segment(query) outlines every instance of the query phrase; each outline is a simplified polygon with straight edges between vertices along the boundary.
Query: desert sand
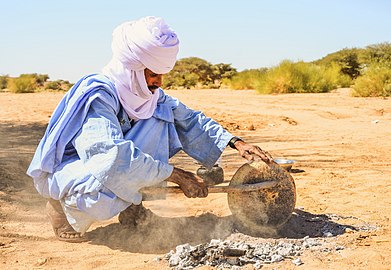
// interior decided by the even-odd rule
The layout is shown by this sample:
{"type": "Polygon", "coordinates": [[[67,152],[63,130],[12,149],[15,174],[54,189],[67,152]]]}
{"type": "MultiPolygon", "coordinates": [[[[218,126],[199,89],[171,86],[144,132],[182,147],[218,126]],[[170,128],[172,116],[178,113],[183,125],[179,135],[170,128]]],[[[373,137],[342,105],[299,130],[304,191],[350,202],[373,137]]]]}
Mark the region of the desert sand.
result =
{"type": "MultiPolygon", "coordinates": [[[[191,108],[199,110],[218,121],[232,133],[268,151],[275,157],[281,157],[296,160],[291,174],[295,180],[297,191],[296,211],[279,236],[261,240],[271,241],[308,236],[312,238],[322,238],[333,246],[344,247],[330,252],[306,250],[300,257],[303,265],[295,266],[290,259],[264,266],[263,269],[391,269],[391,237],[390,230],[391,202],[391,99],[377,98],[356,98],[349,95],[349,89],[339,89],[330,93],[318,94],[259,95],[254,91],[209,90],[189,91],[166,91],[171,95],[178,98],[191,108]],[[320,234],[325,226],[334,230],[333,236],[320,234]]],[[[169,269],[167,261],[161,258],[178,245],[188,243],[194,245],[208,242],[212,239],[224,239],[235,233],[229,221],[231,215],[227,202],[226,194],[211,194],[205,199],[189,199],[182,195],[168,195],[166,200],[149,201],[144,204],[156,214],[155,223],[140,228],[129,230],[119,225],[116,216],[110,220],[95,223],[88,231],[89,242],[76,244],[57,241],[44,211],[45,201],[34,189],[32,181],[25,173],[53,110],[64,93],[47,93],[15,94],[2,92],[0,99],[0,269],[169,269]]],[[[245,162],[234,150],[227,148],[223,153],[222,164],[227,182],[239,166],[245,162]]],[[[183,153],[170,160],[176,166],[195,172],[199,165],[183,153]]],[[[207,265],[199,269],[214,269],[207,265]]],[[[242,269],[253,269],[251,264],[242,269]]]]}

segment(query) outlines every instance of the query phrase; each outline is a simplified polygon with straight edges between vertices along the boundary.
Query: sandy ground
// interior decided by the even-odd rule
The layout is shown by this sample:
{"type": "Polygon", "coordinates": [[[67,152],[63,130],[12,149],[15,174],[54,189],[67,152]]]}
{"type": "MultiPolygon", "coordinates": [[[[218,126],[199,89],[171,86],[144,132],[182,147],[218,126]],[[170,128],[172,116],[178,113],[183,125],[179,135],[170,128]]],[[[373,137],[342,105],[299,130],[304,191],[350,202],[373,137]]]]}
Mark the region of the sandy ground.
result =
{"type": "MultiPolygon", "coordinates": [[[[304,264],[298,267],[288,260],[270,265],[265,265],[262,269],[391,269],[391,236],[390,231],[391,195],[391,106],[390,99],[349,97],[349,89],[340,89],[332,93],[320,94],[258,95],[253,91],[210,90],[190,91],[169,91],[168,93],[179,98],[190,107],[203,111],[220,122],[233,133],[267,150],[275,157],[282,157],[296,160],[292,174],[297,186],[296,212],[279,237],[265,240],[272,241],[285,238],[319,237],[319,227],[312,217],[323,217],[324,226],[338,228],[342,224],[353,226],[351,230],[341,231],[325,240],[336,246],[341,245],[344,249],[333,252],[317,252],[309,250],[300,257],[304,264]],[[326,214],[335,214],[341,218],[335,220],[324,219],[326,214]],[[365,226],[365,230],[355,230],[356,226],[365,226]]],[[[95,223],[88,233],[90,242],[78,244],[64,243],[56,240],[44,212],[45,200],[38,195],[25,172],[52,112],[63,94],[59,93],[12,94],[0,92],[0,269],[169,269],[167,262],[155,260],[180,244],[189,243],[193,245],[207,242],[215,238],[225,239],[231,234],[230,212],[225,194],[210,194],[206,199],[189,199],[181,195],[169,195],[166,200],[151,201],[144,204],[156,214],[155,223],[135,230],[127,230],[119,225],[116,217],[108,221],[95,223]]],[[[244,161],[233,149],[227,149],[223,155],[223,166],[227,181],[244,161]]],[[[172,163],[182,168],[194,171],[199,167],[193,160],[182,154],[172,159],[172,163]]],[[[253,269],[250,264],[243,269],[253,269]]]]}

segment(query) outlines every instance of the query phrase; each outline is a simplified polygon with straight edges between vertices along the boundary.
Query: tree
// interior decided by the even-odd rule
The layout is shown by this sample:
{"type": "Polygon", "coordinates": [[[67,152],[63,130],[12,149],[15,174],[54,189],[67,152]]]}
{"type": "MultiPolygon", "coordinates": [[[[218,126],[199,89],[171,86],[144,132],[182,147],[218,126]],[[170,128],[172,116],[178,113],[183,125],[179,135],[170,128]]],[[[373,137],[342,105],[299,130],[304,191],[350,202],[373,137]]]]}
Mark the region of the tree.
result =
{"type": "Polygon", "coordinates": [[[383,43],[367,46],[365,51],[365,55],[364,57],[368,64],[377,64],[391,68],[391,43],[387,42],[383,43]]]}
{"type": "Polygon", "coordinates": [[[313,62],[315,64],[327,67],[331,67],[335,63],[339,65],[341,73],[347,75],[352,79],[354,79],[360,76],[362,67],[366,64],[361,60],[364,49],[352,48],[346,48],[339,51],[329,54],[321,59],[313,62]]]}
{"type": "Polygon", "coordinates": [[[5,89],[7,88],[9,77],[9,75],[3,75],[1,76],[0,77],[0,90],[5,89]]]}
{"type": "Polygon", "coordinates": [[[340,66],[341,64],[341,71],[342,73],[347,75],[352,79],[356,79],[360,74],[360,70],[361,66],[359,62],[358,61],[358,56],[356,52],[352,51],[347,51],[345,55],[339,61],[340,66]]]}
{"type": "Polygon", "coordinates": [[[183,87],[189,89],[198,85],[202,86],[207,85],[213,83],[212,76],[213,71],[212,69],[212,65],[206,61],[200,58],[194,57],[189,57],[178,60],[173,70],[164,76],[164,82],[163,86],[166,88],[183,87]]]}
{"type": "Polygon", "coordinates": [[[181,87],[189,89],[197,87],[200,88],[218,88],[221,86],[222,80],[226,78],[228,79],[237,73],[236,69],[229,64],[220,63],[215,65],[211,64],[205,60],[195,57],[190,57],[178,60],[173,70],[164,76],[163,85],[164,88],[176,88],[181,87]]]}
{"type": "Polygon", "coordinates": [[[214,83],[217,88],[221,88],[220,87],[222,83],[223,79],[230,79],[235,75],[237,74],[237,70],[235,68],[231,67],[231,64],[229,64],[220,63],[212,66],[213,73],[212,74],[212,79],[214,83]]]}

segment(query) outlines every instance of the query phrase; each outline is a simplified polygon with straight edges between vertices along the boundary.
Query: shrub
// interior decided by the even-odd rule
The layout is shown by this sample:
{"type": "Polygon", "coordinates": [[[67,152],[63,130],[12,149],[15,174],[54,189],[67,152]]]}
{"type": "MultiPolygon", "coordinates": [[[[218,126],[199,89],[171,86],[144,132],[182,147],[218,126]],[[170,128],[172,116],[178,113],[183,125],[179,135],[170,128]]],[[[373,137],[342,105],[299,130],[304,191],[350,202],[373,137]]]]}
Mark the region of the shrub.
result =
{"type": "Polygon", "coordinates": [[[66,80],[59,80],[61,81],[62,89],[63,90],[68,91],[74,84],[66,80]]]}
{"type": "Polygon", "coordinates": [[[277,66],[269,70],[263,78],[258,84],[257,91],[264,94],[279,93],[316,93],[327,92],[340,86],[344,86],[350,82],[350,80],[347,76],[340,73],[340,68],[335,64],[328,66],[330,67],[316,65],[311,63],[306,63],[302,61],[296,63],[286,60],[283,61],[277,66]]]}
{"type": "Polygon", "coordinates": [[[60,81],[50,81],[52,82],[48,82],[45,86],[45,89],[56,90],[60,90],[62,89],[61,85],[62,86],[60,81]]]}
{"type": "Polygon", "coordinates": [[[349,87],[352,83],[352,77],[348,74],[342,72],[340,67],[337,63],[333,63],[328,66],[321,66],[321,76],[327,81],[331,82],[332,88],[328,90],[330,90],[341,87],[349,87]]]}
{"type": "Polygon", "coordinates": [[[254,69],[244,70],[238,73],[231,77],[231,79],[227,79],[223,80],[223,84],[229,88],[237,90],[252,89],[256,89],[260,81],[267,71],[266,67],[260,69],[254,69]]]}
{"type": "Polygon", "coordinates": [[[11,92],[18,93],[25,93],[34,92],[36,89],[36,81],[34,77],[28,76],[21,76],[21,77],[9,79],[9,89],[11,92]]]}
{"type": "Polygon", "coordinates": [[[210,75],[213,73],[212,66],[209,62],[200,58],[194,57],[190,57],[188,58],[184,58],[177,61],[172,71],[165,75],[163,81],[163,87],[167,89],[170,88],[175,88],[179,87],[190,88],[195,87],[199,82],[203,85],[209,84],[213,81],[210,75]]]}
{"type": "Polygon", "coordinates": [[[215,88],[219,88],[222,86],[223,82],[228,80],[232,78],[233,76],[237,74],[237,70],[234,68],[229,64],[220,63],[218,64],[212,65],[213,74],[212,75],[212,80],[213,82],[212,87],[215,88]]]}
{"type": "Polygon", "coordinates": [[[372,65],[366,69],[363,75],[356,79],[353,86],[353,90],[352,95],[355,96],[368,97],[383,96],[383,97],[387,96],[391,96],[391,70],[389,67],[382,65],[372,65]]]}
{"type": "Polygon", "coordinates": [[[361,65],[359,61],[358,62],[358,57],[356,52],[350,52],[352,53],[348,53],[339,60],[339,64],[341,65],[341,72],[344,74],[348,75],[352,79],[354,79],[360,76],[360,71],[361,65]]]}
{"type": "Polygon", "coordinates": [[[73,84],[68,81],[64,80],[58,80],[54,81],[49,81],[45,82],[44,87],[44,89],[48,90],[65,91],[69,90],[73,85],[73,84]]]}
{"type": "Polygon", "coordinates": [[[0,76],[0,90],[5,89],[7,88],[9,77],[8,75],[2,75],[4,76],[0,76]]]}
{"type": "Polygon", "coordinates": [[[361,70],[365,64],[365,60],[362,58],[365,53],[365,49],[353,48],[346,48],[339,51],[329,54],[321,59],[311,63],[315,64],[328,67],[334,64],[338,64],[340,68],[341,73],[350,76],[351,79],[354,79],[360,76],[361,70]]]}
{"type": "Polygon", "coordinates": [[[35,82],[38,87],[42,87],[44,84],[49,78],[50,77],[46,74],[42,74],[32,73],[30,74],[21,74],[20,77],[29,77],[34,78],[35,82]]]}
{"type": "Polygon", "coordinates": [[[364,58],[366,64],[369,65],[375,64],[376,65],[387,66],[385,67],[391,68],[391,43],[385,42],[386,43],[381,43],[367,46],[363,54],[363,60],[364,58]]]}
{"type": "Polygon", "coordinates": [[[199,81],[199,76],[197,74],[193,73],[185,73],[187,74],[183,74],[182,79],[182,84],[177,86],[181,86],[188,89],[192,88],[196,86],[198,81],[199,81]]]}
{"type": "Polygon", "coordinates": [[[191,57],[187,58],[184,58],[177,61],[173,70],[164,76],[163,81],[163,88],[169,89],[172,88],[188,88],[188,89],[196,87],[199,88],[219,88],[224,80],[228,79],[234,75],[237,71],[228,64],[221,63],[214,65],[211,64],[205,60],[195,57],[191,57]]]}

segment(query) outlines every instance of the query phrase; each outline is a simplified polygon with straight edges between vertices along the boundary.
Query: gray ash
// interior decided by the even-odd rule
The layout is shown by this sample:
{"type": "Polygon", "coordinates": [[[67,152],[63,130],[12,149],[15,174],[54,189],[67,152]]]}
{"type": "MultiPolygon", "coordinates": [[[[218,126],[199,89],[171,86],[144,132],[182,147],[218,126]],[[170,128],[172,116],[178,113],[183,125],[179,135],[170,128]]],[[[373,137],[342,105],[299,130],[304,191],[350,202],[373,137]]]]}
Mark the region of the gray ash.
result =
{"type": "MultiPolygon", "coordinates": [[[[275,263],[285,260],[290,260],[294,265],[299,266],[303,264],[300,258],[304,251],[315,251],[324,253],[335,252],[345,249],[345,246],[337,245],[333,240],[335,236],[342,235],[346,230],[361,231],[365,231],[376,230],[376,227],[370,225],[357,218],[351,217],[344,217],[333,214],[315,215],[304,215],[302,211],[301,213],[289,221],[287,225],[292,225],[291,230],[287,232],[290,236],[285,238],[263,238],[255,237],[239,233],[233,233],[224,240],[214,239],[207,243],[196,245],[185,244],[177,246],[175,250],[172,250],[163,257],[168,261],[169,266],[174,269],[193,269],[202,266],[212,266],[218,269],[239,269],[243,266],[250,264],[256,269],[260,269],[263,265],[275,263]],[[297,226],[309,223],[314,231],[303,237],[299,236],[305,231],[297,226]],[[343,225],[334,221],[349,221],[359,221],[360,225],[343,225]],[[293,229],[298,229],[294,235],[293,229]]],[[[285,237],[281,235],[278,237],[285,237]]]]}

